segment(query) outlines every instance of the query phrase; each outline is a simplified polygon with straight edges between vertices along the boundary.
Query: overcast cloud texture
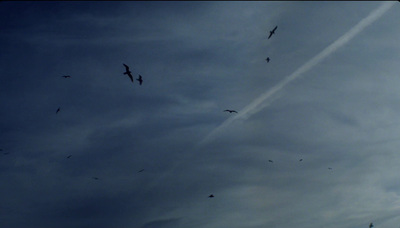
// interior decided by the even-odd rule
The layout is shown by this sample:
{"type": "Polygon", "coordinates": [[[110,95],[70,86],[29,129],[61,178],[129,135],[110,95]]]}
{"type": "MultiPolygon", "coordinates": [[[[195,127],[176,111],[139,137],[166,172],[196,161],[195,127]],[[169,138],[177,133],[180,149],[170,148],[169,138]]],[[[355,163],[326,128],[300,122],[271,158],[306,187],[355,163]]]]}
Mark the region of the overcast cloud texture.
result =
{"type": "Polygon", "coordinates": [[[0,1],[0,117],[0,227],[11,228],[110,228],[266,228],[367,228],[372,221],[375,228],[399,228],[400,224],[400,7],[399,1],[375,2],[232,1],[164,2],[160,1],[24,2],[0,1]],[[143,85],[125,75],[123,63],[127,64],[135,78],[142,74],[143,85]],[[269,33],[275,26],[279,26],[269,40],[269,33]],[[233,109],[239,113],[227,113],[225,109],[233,109]]]}

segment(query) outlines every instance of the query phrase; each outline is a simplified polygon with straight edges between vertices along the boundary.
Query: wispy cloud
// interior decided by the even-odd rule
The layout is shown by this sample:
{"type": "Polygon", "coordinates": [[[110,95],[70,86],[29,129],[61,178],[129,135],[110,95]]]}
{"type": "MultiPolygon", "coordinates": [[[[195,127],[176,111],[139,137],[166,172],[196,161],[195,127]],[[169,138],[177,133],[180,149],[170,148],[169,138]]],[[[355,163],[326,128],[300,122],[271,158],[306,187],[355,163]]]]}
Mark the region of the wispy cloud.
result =
{"type": "Polygon", "coordinates": [[[330,55],[353,39],[357,35],[387,12],[396,2],[386,2],[372,12],[358,23],[347,32],[323,50],[318,54],[276,85],[262,94],[241,110],[240,110],[238,114],[233,116],[225,121],[206,136],[198,145],[199,146],[207,143],[212,140],[216,133],[222,129],[229,125],[234,121],[238,119],[243,119],[245,120],[257,113],[266,107],[273,102],[272,97],[286,86],[301,76],[306,72],[311,69],[330,55]]]}

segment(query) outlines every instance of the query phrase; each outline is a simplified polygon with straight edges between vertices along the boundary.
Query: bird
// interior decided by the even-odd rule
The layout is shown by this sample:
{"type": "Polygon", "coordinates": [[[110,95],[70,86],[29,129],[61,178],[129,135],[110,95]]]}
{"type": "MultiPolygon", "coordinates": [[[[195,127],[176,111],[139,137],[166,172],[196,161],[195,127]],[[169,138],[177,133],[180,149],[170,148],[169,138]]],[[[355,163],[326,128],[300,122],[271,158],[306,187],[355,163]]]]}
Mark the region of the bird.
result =
{"type": "Polygon", "coordinates": [[[137,172],[143,172],[145,170],[143,169],[142,169],[137,172]]]}
{"type": "Polygon", "coordinates": [[[300,162],[304,160],[302,159],[299,160],[300,162]]]}
{"type": "Polygon", "coordinates": [[[59,107],[56,112],[56,114],[60,111],[60,107],[59,107]]]}
{"type": "Polygon", "coordinates": [[[234,110],[230,110],[226,109],[228,110],[224,110],[224,112],[235,113],[236,113],[238,112],[234,110]]]}
{"type": "Polygon", "coordinates": [[[126,65],[126,64],[122,64],[125,66],[126,70],[126,72],[122,73],[128,75],[132,82],[133,82],[133,77],[130,70],[129,71],[129,66],[126,65]]]}
{"type": "Polygon", "coordinates": [[[212,198],[215,196],[212,194],[207,197],[212,198]]]}
{"type": "Polygon", "coordinates": [[[141,86],[143,82],[142,77],[139,73],[139,78],[135,80],[139,81],[139,83],[141,86]]]}
{"type": "Polygon", "coordinates": [[[330,167],[327,168],[330,170],[332,170],[332,168],[330,167]]]}
{"type": "Polygon", "coordinates": [[[267,160],[272,163],[274,162],[271,160],[267,160]]]}
{"type": "Polygon", "coordinates": [[[66,157],[69,158],[73,155],[69,155],[69,156],[66,157]]]}
{"type": "Polygon", "coordinates": [[[374,227],[373,223],[370,223],[369,228],[370,228],[374,227]]]}
{"type": "Polygon", "coordinates": [[[268,56],[266,59],[267,63],[271,60],[270,59],[268,56]]]}
{"type": "Polygon", "coordinates": [[[277,29],[278,25],[277,27],[276,25],[274,29],[270,31],[270,34],[268,38],[269,40],[273,34],[274,34],[276,29],[277,29]]]}
{"type": "Polygon", "coordinates": [[[93,179],[98,180],[100,179],[97,177],[92,177],[93,179]]]}
{"type": "Polygon", "coordinates": [[[61,77],[67,78],[71,78],[72,77],[68,75],[65,75],[61,77]]]}

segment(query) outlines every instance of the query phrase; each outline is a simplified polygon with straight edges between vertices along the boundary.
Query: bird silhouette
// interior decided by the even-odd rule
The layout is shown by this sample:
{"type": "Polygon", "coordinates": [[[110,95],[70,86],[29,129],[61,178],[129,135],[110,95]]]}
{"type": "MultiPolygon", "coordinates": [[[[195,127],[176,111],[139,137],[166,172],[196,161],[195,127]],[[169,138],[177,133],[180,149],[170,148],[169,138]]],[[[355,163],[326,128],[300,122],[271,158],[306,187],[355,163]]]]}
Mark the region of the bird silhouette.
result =
{"type": "Polygon", "coordinates": [[[73,155],[69,155],[68,157],[67,155],[67,158],[71,158],[72,156],[73,155]]]}
{"type": "Polygon", "coordinates": [[[142,169],[137,172],[143,172],[145,170],[143,169],[142,169]]]}
{"type": "Polygon", "coordinates": [[[267,63],[271,60],[270,59],[268,56],[266,59],[267,63]]]}
{"type": "Polygon", "coordinates": [[[212,198],[215,196],[212,194],[207,197],[212,198]]]}
{"type": "Polygon", "coordinates": [[[299,160],[300,162],[304,160],[302,159],[299,160]]]}
{"type": "Polygon", "coordinates": [[[332,170],[332,168],[330,167],[327,168],[330,170],[332,170]]]}
{"type": "Polygon", "coordinates": [[[272,163],[274,162],[271,160],[267,160],[272,163]]]}
{"type": "Polygon", "coordinates": [[[97,177],[91,177],[95,180],[99,180],[99,178],[97,177]]]}
{"type": "Polygon", "coordinates": [[[56,112],[56,114],[60,111],[60,107],[59,107],[56,112]]]}
{"type": "Polygon", "coordinates": [[[68,75],[65,75],[61,77],[67,78],[71,78],[72,77],[68,75]]]}
{"type": "Polygon", "coordinates": [[[373,223],[370,223],[369,228],[370,228],[374,227],[373,223]]]}
{"type": "Polygon", "coordinates": [[[270,34],[268,38],[269,40],[271,37],[275,32],[278,26],[274,26],[276,27],[274,29],[270,31],[270,34]]]}
{"type": "Polygon", "coordinates": [[[237,111],[233,110],[224,110],[224,112],[235,113],[237,113],[237,111]]]}
{"type": "Polygon", "coordinates": [[[135,80],[139,81],[139,83],[141,86],[143,82],[142,77],[139,73],[139,78],[135,80]]]}
{"type": "Polygon", "coordinates": [[[126,70],[126,72],[122,73],[128,75],[132,82],[133,82],[133,77],[131,73],[133,73],[129,70],[129,66],[126,65],[126,64],[122,64],[125,66],[126,70]]]}

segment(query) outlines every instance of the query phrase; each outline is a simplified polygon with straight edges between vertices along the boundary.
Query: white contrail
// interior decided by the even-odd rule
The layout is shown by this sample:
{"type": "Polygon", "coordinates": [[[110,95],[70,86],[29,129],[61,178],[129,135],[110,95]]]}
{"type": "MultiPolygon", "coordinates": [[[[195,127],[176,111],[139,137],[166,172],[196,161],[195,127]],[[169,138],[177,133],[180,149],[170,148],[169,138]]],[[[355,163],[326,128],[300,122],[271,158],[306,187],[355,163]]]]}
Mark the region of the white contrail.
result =
{"type": "Polygon", "coordinates": [[[260,111],[267,106],[272,102],[269,98],[281,90],[288,84],[298,78],[304,73],[312,68],[334,52],[341,47],[347,43],[368,26],[379,18],[393,6],[396,2],[390,1],[392,2],[385,2],[379,7],[373,11],[366,17],[344,34],[314,57],[304,64],[290,75],[284,79],[279,83],[267,91],[262,94],[235,115],[225,121],[206,136],[196,147],[203,145],[211,140],[215,135],[219,131],[229,125],[235,120],[240,118],[245,119],[260,111]]]}
{"type": "Polygon", "coordinates": [[[392,7],[397,2],[388,2],[384,3],[348,31],[310,60],[304,64],[294,72],[279,83],[261,95],[244,108],[237,114],[229,118],[211,132],[193,148],[192,153],[188,153],[171,167],[171,169],[152,182],[149,186],[152,186],[159,182],[159,180],[170,174],[191,155],[193,156],[201,147],[213,139],[217,132],[229,125],[235,120],[240,118],[245,119],[258,112],[269,105],[274,100],[270,98],[285,87],[285,86],[299,77],[304,73],[309,70],[328,56],[348,42],[369,25],[375,21],[392,7]]]}

